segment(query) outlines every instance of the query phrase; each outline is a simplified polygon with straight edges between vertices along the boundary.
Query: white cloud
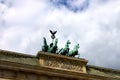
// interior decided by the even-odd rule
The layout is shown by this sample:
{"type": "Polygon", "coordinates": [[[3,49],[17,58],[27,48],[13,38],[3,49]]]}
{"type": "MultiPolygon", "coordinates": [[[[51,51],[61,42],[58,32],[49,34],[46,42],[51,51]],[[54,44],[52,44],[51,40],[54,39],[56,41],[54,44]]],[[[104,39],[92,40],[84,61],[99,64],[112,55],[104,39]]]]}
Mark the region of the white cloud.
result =
{"type": "MultiPolygon", "coordinates": [[[[118,0],[107,0],[103,2],[103,0],[91,0],[89,4],[89,8],[82,12],[82,11],[75,13],[68,9],[63,7],[59,8],[54,7],[52,3],[51,5],[48,0],[23,0],[17,1],[19,0],[14,0],[11,7],[10,8],[8,7],[6,11],[5,9],[5,14],[3,15],[2,16],[5,21],[6,24],[4,26],[0,26],[1,31],[0,34],[3,34],[1,35],[0,36],[0,48],[3,49],[11,50],[19,52],[34,54],[36,54],[39,49],[40,51],[42,44],[42,37],[46,37],[49,44],[51,41],[50,36],[49,29],[57,30],[59,32],[55,35],[59,38],[59,44],[58,42],[59,47],[63,47],[68,39],[70,40],[72,44],[70,45],[72,49],[74,44],[79,43],[80,47],[79,51],[81,55],[81,57],[85,58],[89,60],[89,64],[92,64],[100,66],[110,67],[119,69],[120,65],[117,65],[117,64],[119,60],[118,56],[120,56],[119,52],[120,52],[119,48],[120,42],[120,37],[119,39],[120,33],[119,29],[120,23],[120,15],[119,17],[120,11],[120,5],[119,7],[120,1],[118,0]],[[105,60],[107,56],[107,60],[105,62],[105,60]]],[[[1,4],[3,5],[1,6],[7,6],[5,5],[1,4]]]]}

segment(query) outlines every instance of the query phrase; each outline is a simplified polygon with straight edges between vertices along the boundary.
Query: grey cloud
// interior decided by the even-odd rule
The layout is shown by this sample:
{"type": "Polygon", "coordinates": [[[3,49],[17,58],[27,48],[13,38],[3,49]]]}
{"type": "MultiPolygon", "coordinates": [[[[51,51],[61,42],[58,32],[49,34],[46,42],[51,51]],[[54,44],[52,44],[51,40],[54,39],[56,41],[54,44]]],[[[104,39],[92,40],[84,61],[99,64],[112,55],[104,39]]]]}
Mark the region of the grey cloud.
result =
{"type": "Polygon", "coordinates": [[[49,44],[51,41],[49,30],[49,29],[56,30],[59,32],[55,35],[59,40],[58,45],[59,47],[63,47],[65,43],[68,39],[70,40],[72,44],[70,46],[71,50],[73,48],[74,44],[79,43],[80,45],[79,53],[80,53],[82,58],[85,58],[89,60],[89,64],[97,65],[99,66],[108,67],[112,68],[119,69],[120,65],[118,64],[120,60],[119,58],[120,54],[119,55],[120,49],[119,51],[120,45],[120,37],[119,39],[120,33],[119,27],[120,25],[120,21],[119,17],[120,11],[119,5],[120,1],[118,0],[114,1],[112,0],[108,0],[103,4],[99,4],[97,3],[101,0],[91,0],[89,8],[85,11],[81,13],[82,12],[79,12],[75,13],[64,8],[59,9],[55,7],[48,2],[48,0],[31,0],[27,1],[23,0],[17,1],[19,0],[14,0],[13,5],[12,7],[6,9],[4,16],[2,16],[5,21],[5,26],[1,25],[4,22],[1,22],[0,26],[0,48],[2,49],[15,51],[19,52],[33,54],[34,56],[37,52],[37,51],[41,50],[42,42],[42,37],[46,37],[49,44]]]}

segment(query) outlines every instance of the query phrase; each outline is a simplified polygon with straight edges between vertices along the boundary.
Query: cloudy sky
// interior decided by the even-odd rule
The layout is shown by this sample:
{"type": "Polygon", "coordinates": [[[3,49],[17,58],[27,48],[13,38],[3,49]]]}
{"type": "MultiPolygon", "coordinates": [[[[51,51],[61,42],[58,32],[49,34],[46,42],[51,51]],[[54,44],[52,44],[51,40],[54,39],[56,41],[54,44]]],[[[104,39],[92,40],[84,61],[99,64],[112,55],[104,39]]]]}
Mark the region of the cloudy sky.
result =
{"type": "Polygon", "coordinates": [[[88,64],[93,65],[104,67],[112,68],[120,70],[120,0],[0,0],[0,49],[7,50],[24,53],[29,54],[36,55],[39,50],[41,50],[41,48],[43,41],[42,37],[46,37],[47,39],[48,44],[52,41],[50,37],[51,35],[49,31],[50,29],[53,30],[57,30],[57,32],[56,37],[59,39],[58,44],[59,48],[64,47],[66,41],[70,39],[71,43],[70,48],[72,49],[75,44],[79,42],[80,46],[79,52],[82,58],[89,60],[88,64]]]}

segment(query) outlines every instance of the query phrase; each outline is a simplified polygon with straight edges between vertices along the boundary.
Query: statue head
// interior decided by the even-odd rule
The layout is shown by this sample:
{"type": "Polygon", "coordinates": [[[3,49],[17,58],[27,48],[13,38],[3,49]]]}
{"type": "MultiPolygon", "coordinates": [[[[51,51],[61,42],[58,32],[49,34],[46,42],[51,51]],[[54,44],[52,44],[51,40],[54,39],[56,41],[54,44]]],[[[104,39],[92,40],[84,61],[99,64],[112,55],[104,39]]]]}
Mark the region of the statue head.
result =
{"type": "Polygon", "coordinates": [[[70,40],[67,40],[67,44],[71,44],[70,40]]]}

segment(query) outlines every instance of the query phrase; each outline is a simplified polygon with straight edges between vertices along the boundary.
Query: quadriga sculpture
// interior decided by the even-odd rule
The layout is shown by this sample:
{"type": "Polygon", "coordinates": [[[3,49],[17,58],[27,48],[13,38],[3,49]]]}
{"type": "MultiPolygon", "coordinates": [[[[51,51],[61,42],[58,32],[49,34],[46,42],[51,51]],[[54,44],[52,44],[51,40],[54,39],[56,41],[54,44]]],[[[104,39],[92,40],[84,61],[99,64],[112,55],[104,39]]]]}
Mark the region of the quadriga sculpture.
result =
{"type": "Polygon", "coordinates": [[[64,48],[60,49],[59,54],[63,55],[67,55],[65,54],[69,53],[69,44],[71,44],[71,43],[68,39],[67,41],[64,48]]]}
{"type": "Polygon", "coordinates": [[[43,38],[43,42],[42,51],[47,52],[49,47],[47,44],[46,38],[44,36],[43,38]]]}
{"type": "Polygon", "coordinates": [[[78,55],[79,44],[78,44],[74,46],[73,50],[70,51],[67,55],[71,57],[75,57],[75,55],[78,55]]]}
{"type": "Polygon", "coordinates": [[[57,45],[58,41],[58,39],[54,39],[56,40],[54,42],[50,44],[50,46],[48,50],[48,52],[52,53],[56,53],[57,49],[58,49],[57,45]]]}

